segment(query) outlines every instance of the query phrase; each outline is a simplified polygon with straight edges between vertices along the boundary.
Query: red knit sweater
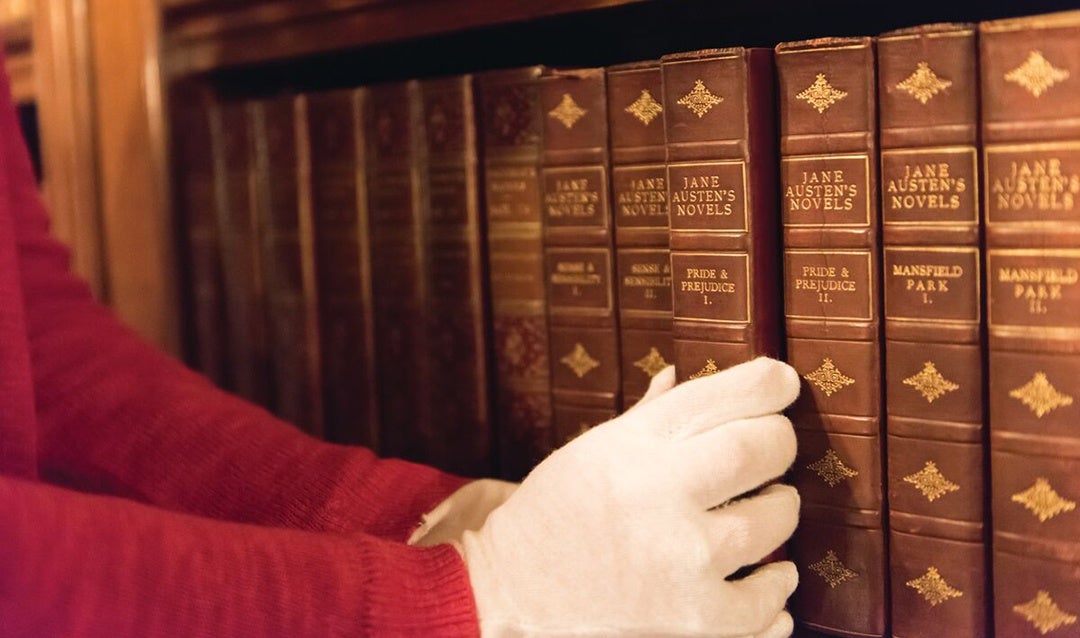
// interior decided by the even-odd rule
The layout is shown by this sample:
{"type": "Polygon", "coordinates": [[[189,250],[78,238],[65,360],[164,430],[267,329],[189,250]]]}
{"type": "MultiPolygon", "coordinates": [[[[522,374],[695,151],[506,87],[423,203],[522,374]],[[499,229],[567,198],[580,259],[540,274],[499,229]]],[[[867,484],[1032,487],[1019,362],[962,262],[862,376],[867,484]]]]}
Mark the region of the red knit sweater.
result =
{"type": "Polygon", "coordinates": [[[472,593],[462,560],[452,547],[412,548],[402,542],[422,515],[464,482],[429,468],[395,460],[378,460],[367,450],[320,443],[256,407],[216,390],[204,379],[145,345],[92,300],[85,286],[67,273],[68,253],[47,235],[47,222],[16,121],[7,78],[0,79],[0,636],[19,636],[243,636],[472,635],[478,632],[472,593]]]}

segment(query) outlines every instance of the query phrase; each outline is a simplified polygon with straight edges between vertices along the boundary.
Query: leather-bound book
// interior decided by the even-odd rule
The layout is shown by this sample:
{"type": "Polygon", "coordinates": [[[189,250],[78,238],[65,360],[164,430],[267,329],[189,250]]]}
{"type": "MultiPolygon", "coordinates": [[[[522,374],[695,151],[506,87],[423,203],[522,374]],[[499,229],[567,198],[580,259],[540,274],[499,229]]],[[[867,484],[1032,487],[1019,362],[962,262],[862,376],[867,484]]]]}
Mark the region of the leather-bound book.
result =
{"type": "Polygon", "coordinates": [[[310,201],[306,197],[307,150],[298,135],[305,133],[294,95],[288,95],[253,102],[251,111],[255,142],[256,200],[261,211],[259,218],[262,262],[268,327],[268,347],[271,396],[269,406],[277,416],[320,438],[324,436],[314,248],[310,201]]]}
{"type": "Polygon", "coordinates": [[[421,81],[420,88],[427,168],[421,190],[427,270],[425,309],[429,363],[431,367],[430,406],[432,418],[431,438],[425,441],[427,459],[444,470],[471,476],[490,475],[492,471],[488,365],[487,308],[484,274],[475,113],[472,76],[467,75],[421,81]]]}
{"type": "Polygon", "coordinates": [[[221,106],[221,147],[215,160],[218,170],[219,234],[222,251],[231,387],[238,395],[261,405],[267,405],[271,395],[264,281],[263,276],[259,217],[262,211],[256,198],[255,180],[254,135],[250,102],[223,102],[221,106]]]}
{"type": "Polygon", "coordinates": [[[986,284],[988,297],[989,389],[994,615],[996,635],[1020,638],[1031,636],[1080,636],[1080,331],[1080,11],[980,24],[980,77],[982,93],[983,188],[986,234],[986,284]]]}
{"type": "Polygon", "coordinates": [[[175,91],[173,100],[170,121],[172,125],[171,140],[175,158],[174,183],[174,202],[183,232],[183,258],[186,285],[184,294],[187,311],[185,324],[186,358],[190,365],[204,374],[219,387],[229,386],[227,358],[222,258],[217,217],[218,209],[213,157],[215,144],[221,134],[219,107],[209,96],[175,91]]]}
{"type": "Polygon", "coordinates": [[[668,212],[666,179],[663,93],[659,61],[610,66],[607,71],[608,124],[610,133],[611,191],[615,230],[617,294],[621,350],[622,406],[627,409],[643,396],[653,376],[673,362],[671,269],[668,242],[668,212]]]}
{"type": "Polygon", "coordinates": [[[538,79],[543,69],[535,67],[489,72],[475,76],[480,105],[478,123],[483,155],[483,212],[487,237],[487,280],[490,291],[495,412],[494,417],[499,475],[518,481],[553,449],[551,386],[543,248],[540,177],[542,117],[540,109],[538,79]]]}
{"type": "Polygon", "coordinates": [[[379,412],[380,450],[383,454],[423,462],[429,461],[427,442],[435,439],[430,412],[430,373],[424,302],[427,295],[426,255],[420,186],[424,171],[422,107],[418,81],[371,85],[366,113],[367,179],[373,311],[375,321],[377,398],[379,412]]]}
{"type": "Polygon", "coordinates": [[[977,149],[978,95],[975,24],[937,24],[886,33],[877,39],[884,312],[886,344],[886,415],[892,634],[899,638],[933,635],[943,627],[972,638],[988,635],[989,598],[986,539],[983,404],[984,397],[980,289],[978,166],[977,149]]]}
{"type": "Polygon", "coordinates": [[[375,342],[370,257],[370,246],[363,118],[367,94],[363,88],[302,95],[297,103],[301,119],[301,186],[310,207],[316,259],[315,264],[321,361],[321,387],[326,435],[329,440],[378,449],[378,420],[376,395],[375,342]]]}
{"type": "Polygon", "coordinates": [[[546,70],[540,81],[541,108],[544,115],[542,188],[550,345],[549,351],[552,374],[555,444],[560,445],[585,430],[614,416],[620,405],[619,345],[613,270],[613,228],[609,200],[608,125],[604,68],[569,70],[546,70]]]}
{"type": "Polygon", "coordinates": [[[781,350],[780,246],[777,177],[774,54],[772,50],[737,48],[707,50],[664,56],[662,65],[666,114],[671,257],[674,301],[675,366],[679,380],[707,375],[760,355],[777,356],[781,350]]]}
{"type": "Polygon", "coordinates": [[[881,435],[883,403],[877,169],[874,47],[871,38],[826,38],[777,45],[781,131],[781,201],[784,243],[784,280],[788,359],[805,383],[790,413],[800,444],[791,479],[803,497],[800,524],[788,549],[802,576],[792,602],[793,616],[804,626],[831,634],[851,636],[883,636],[887,633],[888,597],[883,460],[881,435]]]}

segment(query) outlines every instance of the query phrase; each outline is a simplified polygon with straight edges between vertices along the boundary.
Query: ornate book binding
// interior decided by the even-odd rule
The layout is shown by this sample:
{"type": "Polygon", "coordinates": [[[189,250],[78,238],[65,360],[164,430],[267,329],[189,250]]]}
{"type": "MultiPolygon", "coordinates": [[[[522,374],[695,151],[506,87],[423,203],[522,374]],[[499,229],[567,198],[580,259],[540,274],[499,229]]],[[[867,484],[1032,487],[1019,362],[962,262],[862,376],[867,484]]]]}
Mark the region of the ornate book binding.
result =
{"type": "Polygon", "coordinates": [[[553,449],[551,390],[542,226],[540,175],[542,119],[537,85],[541,67],[526,68],[485,73],[476,77],[480,113],[478,123],[483,152],[484,220],[486,224],[488,260],[487,277],[491,300],[493,365],[497,454],[500,476],[519,481],[553,449]]]}
{"type": "Polygon", "coordinates": [[[988,299],[989,395],[992,484],[994,623],[998,636],[1073,636],[1080,632],[1080,509],[1080,343],[1080,11],[980,24],[980,66],[984,175],[983,191],[986,229],[986,280],[988,299]]]}
{"type": "Polygon", "coordinates": [[[644,395],[652,377],[674,361],[672,333],[672,301],[670,259],[668,247],[668,213],[665,156],[665,114],[659,61],[613,66],[607,70],[608,124],[610,128],[612,207],[614,213],[623,406],[628,408],[644,395]]]}
{"type": "Polygon", "coordinates": [[[886,388],[892,630],[896,636],[932,635],[945,627],[971,637],[988,636],[989,590],[985,533],[983,387],[977,138],[978,98],[975,25],[942,23],[882,34],[877,41],[886,352],[886,388]]]}
{"type": "Polygon", "coordinates": [[[375,350],[370,245],[363,118],[367,94],[364,88],[303,95],[299,100],[302,142],[300,146],[301,187],[310,210],[315,249],[322,388],[327,439],[337,442],[360,445],[378,450],[378,421],[375,376],[375,350]]]}
{"type": "Polygon", "coordinates": [[[541,110],[544,118],[542,188],[545,235],[545,265],[550,336],[550,362],[552,377],[555,439],[556,447],[588,428],[612,417],[618,409],[620,392],[619,347],[613,274],[612,225],[609,200],[608,129],[605,76],[603,68],[562,71],[546,70],[540,81],[541,110]]]}
{"type": "Polygon", "coordinates": [[[487,361],[486,310],[481,223],[479,212],[479,182],[472,80],[471,75],[421,81],[420,90],[427,169],[421,187],[426,258],[425,313],[431,382],[430,389],[432,428],[426,444],[426,457],[440,468],[462,475],[477,476],[491,474],[491,437],[487,361]]]}
{"type": "Polygon", "coordinates": [[[732,48],[707,50],[666,56],[662,60],[668,165],[667,172],[674,313],[675,366],[680,380],[707,375],[760,355],[777,356],[781,350],[779,250],[780,246],[777,192],[774,56],[772,50],[732,48]]]}
{"type": "Polygon", "coordinates": [[[875,75],[873,43],[870,38],[830,38],[777,45],[781,131],[781,203],[784,232],[784,280],[788,359],[806,383],[790,414],[800,441],[792,479],[802,495],[802,517],[789,551],[803,576],[792,601],[792,614],[803,626],[837,635],[887,636],[888,591],[884,526],[884,475],[880,433],[882,412],[882,353],[880,307],[875,75]]]}

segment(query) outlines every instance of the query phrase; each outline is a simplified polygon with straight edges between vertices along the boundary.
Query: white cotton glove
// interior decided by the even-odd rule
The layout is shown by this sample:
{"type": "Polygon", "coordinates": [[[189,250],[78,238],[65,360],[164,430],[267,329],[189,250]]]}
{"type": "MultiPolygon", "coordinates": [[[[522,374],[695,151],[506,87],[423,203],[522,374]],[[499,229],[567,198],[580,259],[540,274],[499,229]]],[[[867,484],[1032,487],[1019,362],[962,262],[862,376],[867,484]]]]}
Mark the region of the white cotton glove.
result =
{"type": "Polygon", "coordinates": [[[761,561],[791,535],[797,523],[799,499],[792,487],[773,484],[748,499],[729,501],[781,475],[795,459],[795,436],[789,421],[777,413],[794,400],[800,387],[796,373],[784,363],[760,359],[673,388],[576,438],[542,462],[476,532],[465,532],[461,546],[473,587],[483,636],[783,636],[791,632],[791,618],[783,608],[798,581],[792,562],[770,563],[738,581],[725,580],[738,568],[761,561]]]}

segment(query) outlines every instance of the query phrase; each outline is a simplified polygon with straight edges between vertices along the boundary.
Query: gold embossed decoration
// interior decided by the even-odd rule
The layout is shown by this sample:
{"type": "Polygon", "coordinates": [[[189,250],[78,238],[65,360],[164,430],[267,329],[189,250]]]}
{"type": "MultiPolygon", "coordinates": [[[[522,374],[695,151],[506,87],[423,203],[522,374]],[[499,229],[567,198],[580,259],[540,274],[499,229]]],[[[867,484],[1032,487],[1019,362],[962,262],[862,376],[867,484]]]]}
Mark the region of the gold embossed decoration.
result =
{"type": "Polygon", "coordinates": [[[714,374],[720,371],[714,360],[712,358],[708,358],[704,367],[696,373],[689,376],[689,379],[696,379],[714,374]]]}
{"type": "Polygon", "coordinates": [[[895,88],[904,91],[924,105],[938,93],[952,85],[951,81],[939,78],[929,66],[927,62],[923,61],[918,63],[915,71],[904,80],[896,84],[895,88]]]}
{"type": "Polygon", "coordinates": [[[848,93],[834,88],[828,81],[823,73],[816,74],[815,82],[795,96],[797,98],[805,101],[820,113],[822,113],[836,102],[846,97],[848,93]]]}
{"type": "Polygon", "coordinates": [[[948,380],[938,372],[933,362],[927,361],[920,372],[910,377],[903,379],[902,383],[912,387],[917,391],[930,403],[949,392],[959,389],[958,385],[948,380]]]}
{"type": "Polygon", "coordinates": [[[1019,400],[1025,405],[1039,418],[1059,407],[1070,406],[1073,402],[1073,398],[1058,391],[1049,381],[1046,374],[1040,371],[1036,373],[1028,383],[1009,392],[1009,396],[1019,400]]]}
{"type": "Polygon", "coordinates": [[[936,567],[930,566],[925,574],[915,579],[907,581],[906,585],[914,589],[928,601],[932,607],[936,606],[952,598],[962,597],[963,592],[950,586],[940,575],[936,567]]]}
{"type": "Polygon", "coordinates": [[[1060,496],[1045,478],[1039,477],[1033,486],[1026,490],[1012,495],[1011,501],[1022,505],[1036,516],[1040,522],[1044,522],[1063,512],[1073,511],[1076,507],[1076,503],[1060,496]]]}
{"type": "Polygon", "coordinates": [[[803,375],[803,378],[812,383],[825,393],[826,396],[830,396],[834,393],[845,387],[855,383],[854,379],[846,376],[837,368],[830,358],[824,358],[822,363],[818,368],[811,372],[803,375]]]}
{"type": "Polygon", "coordinates": [[[583,378],[586,374],[599,366],[600,362],[592,358],[581,343],[577,342],[572,351],[560,359],[560,362],[570,368],[578,378],[583,378]]]}
{"type": "Polygon", "coordinates": [[[692,90],[677,101],[677,104],[684,106],[700,118],[704,116],[712,107],[722,102],[724,98],[716,95],[710,92],[701,79],[697,79],[692,90]]]}
{"type": "Polygon", "coordinates": [[[549,112],[549,116],[554,118],[563,124],[569,130],[588,112],[577,104],[569,93],[564,93],[561,102],[553,109],[549,112]]]}
{"type": "Polygon", "coordinates": [[[947,479],[937,468],[933,461],[927,461],[923,469],[916,473],[903,477],[905,482],[913,485],[931,502],[950,492],[958,491],[960,487],[947,479]]]}
{"type": "Polygon", "coordinates": [[[857,573],[847,568],[839,559],[834,551],[828,550],[824,558],[819,561],[809,565],[809,569],[817,574],[828,584],[830,588],[834,588],[846,581],[858,577],[857,573]]]}
{"type": "Polygon", "coordinates": [[[649,378],[653,377],[669,365],[658,351],[656,347],[650,347],[649,351],[646,355],[634,362],[634,366],[640,368],[649,378]]]}
{"type": "Polygon", "coordinates": [[[661,104],[655,100],[647,89],[643,89],[640,96],[623,111],[631,114],[645,125],[649,125],[663,110],[661,104]]]}
{"type": "Polygon", "coordinates": [[[1013,611],[1023,617],[1030,623],[1043,635],[1047,634],[1063,626],[1074,625],[1077,621],[1077,616],[1065,612],[1055,603],[1048,592],[1041,589],[1031,601],[1013,606],[1013,611]]]}
{"type": "Polygon", "coordinates": [[[1029,91],[1037,99],[1051,87],[1069,78],[1070,74],[1068,70],[1055,68],[1038,50],[1031,50],[1023,64],[1005,74],[1004,79],[1017,84],[1029,91]]]}
{"type": "Polygon", "coordinates": [[[827,483],[830,487],[834,487],[845,480],[857,476],[859,472],[847,466],[833,449],[829,449],[822,458],[806,467],[818,474],[821,479],[827,483]]]}

